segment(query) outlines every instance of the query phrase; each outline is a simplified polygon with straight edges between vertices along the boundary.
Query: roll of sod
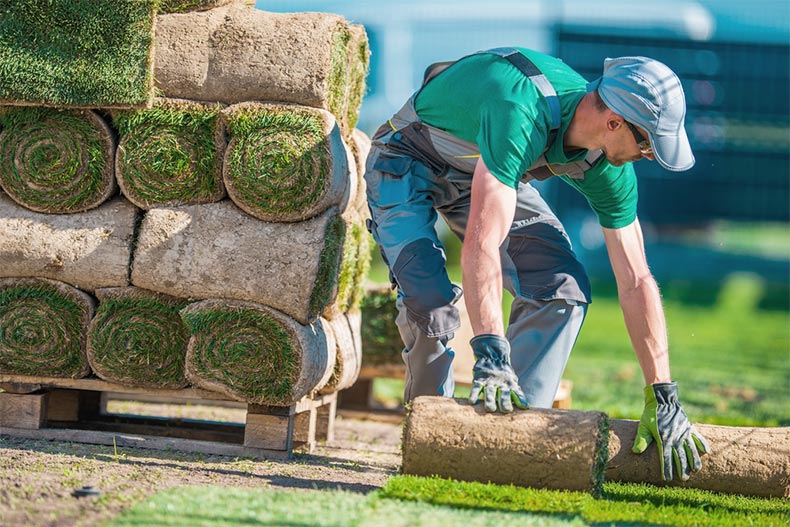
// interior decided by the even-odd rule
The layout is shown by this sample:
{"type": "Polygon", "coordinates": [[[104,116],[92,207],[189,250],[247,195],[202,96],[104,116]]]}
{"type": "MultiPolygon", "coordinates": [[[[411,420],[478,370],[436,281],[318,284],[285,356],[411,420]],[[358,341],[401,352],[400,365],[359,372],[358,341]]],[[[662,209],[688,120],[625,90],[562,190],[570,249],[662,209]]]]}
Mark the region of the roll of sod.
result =
{"type": "Polygon", "coordinates": [[[241,0],[161,0],[160,5],[158,9],[158,13],[184,13],[196,11],[203,11],[211,9],[234,2],[241,3],[241,0]]]}
{"type": "Polygon", "coordinates": [[[366,162],[371,146],[371,140],[365,133],[358,129],[353,130],[350,140],[350,145],[354,158],[357,171],[357,187],[355,203],[355,208],[365,217],[369,217],[369,210],[367,205],[366,192],[366,185],[364,177],[366,169],[366,162]]]}
{"type": "Polygon", "coordinates": [[[223,164],[223,178],[229,197],[241,208],[251,215],[265,221],[290,222],[300,221],[313,217],[334,205],[343,207],[348,198],[349,167],[347,153],[334,117],[326,111],[298,105],[247,102],[231,106],[223,111],[229,138],[223,164]]]}
{"type": "Polygon", "coordinates": [[[116,112],[113,121],[119,132],[119,145],[116,158],[116,176],[122,192],[133,204],[146,210],[156,206],[172,206],[207,203],[218,201],[226,195],[222,178],[222,156],[225,146],[224,129],[220,115],[222,109],[220,105],[173,99],[156,99],[151,109],[116,112]]]}
{"type": "Polygon", "coordinates": [[[406,420],[403,443],[403,473],[424,476],[433,475],[467,481],[478,481],[549,489],[587,491],[597,496],[601,493],[606,465],[608,432],[606,415],[600,412],[565,411],[543,409],[518,410],[509,414],[487,413],[481,404],[472,407],[464,400],[435,396],[414,398],[406,420]]]}
{"type": "Polygon", "coordinates": [[[331,377],[321,390],[323,394],[333,393],[351,386],[355,383],[359,376],[361,365],[361,342],[359,337],[360,331],[359,313],[350,313],[339,316],[327,322],[334,334],[336,345],[336,359],[331,377]]]}
{"type": "Polygon", "coordinates": [[[188,301],[132,287],[98,289],[95,294],[100,302],[88,329],[87,357],[93,371],[102,379],[130,386],[163,389],[177,389],[187,385],[184,368],[188,338],[188,331],[179,314],[179,310],[187,305],[188,301]]]}
{"type": "Polygon", "coordinates": [[[335,301],[324,310],[323,316],[330,319],[352,310],[358,310],[363,296],[365,283],[370,266],[370,235],[358,214],[354,209],[349,209],[343,216],[346,234],[343,246],[337,283],[337,292],[335,301]]]}
{"type": "Polygon", "coordinates": [[[89,295],[61,282],[45,279],[23,278],[0,278],[0,373],[69,378],[85,377],[90,372],[85,350],[87,328],[94,311],[94,301],[89,295]]]}
{"type": "Polygon", "coordinates": [[[353,24],[349,26],[349,61],[347,69],[347,84],[345,101],[346,107],[343,117],[343,129],[349,131],[354,130],[357,124],[360,109],[366,89],[366,80],[369,69],[370,52],[366,30],[363,25],[353,24]]]}
{"type": "Polygon", "coordinates": [[[120,1],[116,0],[14,0],[1,3],[3,13],[0,24],[0,70],[2,74],[0,85],[0,105],[36,105],[91,108],[140,107],[147,105],[153,94],[153,28],[155,12],[159,0],[120,1]]]}
{"type": "Polygon", "coordinates": [[[275,310],[252,303],[227,300],[210,299],[189,305],[180,312],[190,332],[186,366],[187,376],[192,384],[209,390],[216,391],[249,403],[284,406],[294,403],[315,389],[325,376],[330,364],[328,340],[321,323],[305,326],[275,310]]]}
{"type": "Polygon", "coordinates": [[[260,221],[246,214],[229,200],[216,203],[173,208],[156,208],[147,212],[141,224],[131,276],[132,285],[182,298],[224,298],[251,301],[275,308],[305,324],[314,321],[323,310],[336,299],[338,273],[347,226],[334,208],[315,218],[300,223],[273,223],[260,221]]]}
{"type": "Polygon", "coordinates": [[[327,343],[327,356],[328,360],[326,369],[323,376],[316,384],[314,391],[317,393],[324,393],[323,390],[330,381],[335,373],[336,365],[338,359],[336,335],[329,321],[323,318],[320,318],[311,325],[319,325],[319,331],[325,335],[327,343]]]}
{"type": "Polygon", "coordinates": [[[360,311],[365,292],[366,285],[371,264],[371,251],[374,242],[371,235],[363,224],[357,224],[354,230],[358,238],[356,266],[354,280],[354,285],[351,291],[348,303],[347,311],[360,311]]]}
{"type": "Polygon", "coordinates": [[[667,485],[762,497],[790,498],[790,427],[767,428],[737,427],[697,424],[696,427],[711,445],[711,452],[701,458],[703,467],[686,481],[663,482],[657,449],[653,444],[641,455],[632,454],[631,449],[638,427],[638,421],[622,420],[610,420],[609,457],[606,470],[606,481],[643,482],[663,486],[667,485]]]}
{"type": "Polygon", "coordinates": [[[15,203],[4,194],[0,194],[0,277],[38,277],[55,279],[74,285],[86,291],[92,291],[98,288],[124,286],[129,284],[129,268],[138,210],[124,198],[118,197],[94,209],[78,214],[44,214],[31,211],[15,203]]]}
{"type": "Polygon", "coordinates": [[[358,204],[360,199],[359,194],[360,187],[359,178],[364,177],[357,165],[357,161],[352,144],[353,139],[349,137],[348,141],[343,141],[343,145],[345,150],[348,167],[347,188],[344,200],[345,205],[343,207],[344,210],[354,210],[358,215],[358,204]]]}
{"type": "Polygon", "coordinates": [[[61,214],[81,212],[98,206],[117,191],[114,174],[115,141],[111,130],[101,117],[92,111],[58,109],[38,107],[4,108],[0,113],[0,185],[11,198],[28,209],[40,212],[61,214]]]}
{"type": "Polygon", "coordinates": [[[396,303],[398,294],[388,285],[383,285],[367,288],[361,304],[361,337],[364,344],[362,363],[366,366],[397,365],[403,365],[402,353],[403,345],[395,322],[398,312],[396,303]]]}
{"type": "MultiPolygon", "coordinates": [[[[358,42],[352,51],[352,29],[342,16],[324,13],[272,13],[234,4],[206,11],[179,15],[161,15],[157,17],[155,72],[157,87],[168,97],[220,102],[231,104],[247,101],[277,101],[295,103],[327,110],[337,117],[344,134],[350,133],[357,116],[358,104],[346,102],[352,92],[357,99],[364,93],[364,73],[367,69],[367,55],[359,51],[363,44],[358,42]],[[355,65],[364,59],[365,65],[355,65]]],[[[357,31],[357,39],[367,38],[357,31]]]]}

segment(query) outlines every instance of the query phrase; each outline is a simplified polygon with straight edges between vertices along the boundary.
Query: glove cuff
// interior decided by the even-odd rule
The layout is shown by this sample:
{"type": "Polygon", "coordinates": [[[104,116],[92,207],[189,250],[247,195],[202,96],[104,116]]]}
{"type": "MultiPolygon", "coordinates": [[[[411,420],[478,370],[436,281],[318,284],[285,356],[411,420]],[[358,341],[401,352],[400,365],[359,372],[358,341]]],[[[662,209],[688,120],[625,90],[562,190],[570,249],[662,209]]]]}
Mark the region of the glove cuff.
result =
{"type": "Polygon", "coordinates": [[[663,382],[661,383],[656,383],[645,387],[645,403],[654,402],[659,405],[672,404],[678,404],[678,388],[676,382],[663,382]]]}
{"type": "Polygon", "coordinates": [[[504,337],[493,334],[482,334],[474,337],[470,340],[470,346],[476,359],[484,358],[501,360],[509,364],[510,362],[510,342],[504,337]]]}

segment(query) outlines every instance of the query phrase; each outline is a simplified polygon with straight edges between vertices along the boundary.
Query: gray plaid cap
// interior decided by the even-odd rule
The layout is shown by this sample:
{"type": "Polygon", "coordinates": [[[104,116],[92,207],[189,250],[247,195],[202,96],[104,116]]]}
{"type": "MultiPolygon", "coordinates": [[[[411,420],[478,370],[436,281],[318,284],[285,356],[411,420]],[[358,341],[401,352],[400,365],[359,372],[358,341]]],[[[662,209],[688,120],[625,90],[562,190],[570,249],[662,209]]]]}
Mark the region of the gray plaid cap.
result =
{"type": "Polygon", "coordinates": [[[604,103],[613,111],[628,121],[639,126],[648,132],[656,160],[665,168],[671,171],[683,171],[692,168],[695,161],[684,126],[686,107],[684,94],[680,81],[673,71],[661,62],[645,57],[606,58],[602,77],[588,84],[588,92],[597,89],[604,103]]]}

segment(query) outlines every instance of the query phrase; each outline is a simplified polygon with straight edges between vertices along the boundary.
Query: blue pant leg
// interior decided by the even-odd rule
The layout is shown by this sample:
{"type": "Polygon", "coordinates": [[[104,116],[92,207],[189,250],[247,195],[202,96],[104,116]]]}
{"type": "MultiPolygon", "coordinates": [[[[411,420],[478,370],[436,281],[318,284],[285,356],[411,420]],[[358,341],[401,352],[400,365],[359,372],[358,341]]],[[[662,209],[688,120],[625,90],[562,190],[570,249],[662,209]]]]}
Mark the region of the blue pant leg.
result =
{"type": "Polygon", "coordinates": [[[403,356],[406,367],[406,385],[404,397],[407,402],[419,395],[437,395],[452,396],[454,389],[452,366],[453,353],[445,344],[460,325],[460,317],[454,304],[461,295],[460,288],[451,283],[445,268],[446,260],[443,247],[435,230],[437,215],[434,207],[432,174],[423,164],[407,158],[393,156],[384,148],[373,147],[365,176],[371,215],[371,231],[391,272],[394,281],[398,288],[398,316],[396,321],[405,346],[403,356]]]}

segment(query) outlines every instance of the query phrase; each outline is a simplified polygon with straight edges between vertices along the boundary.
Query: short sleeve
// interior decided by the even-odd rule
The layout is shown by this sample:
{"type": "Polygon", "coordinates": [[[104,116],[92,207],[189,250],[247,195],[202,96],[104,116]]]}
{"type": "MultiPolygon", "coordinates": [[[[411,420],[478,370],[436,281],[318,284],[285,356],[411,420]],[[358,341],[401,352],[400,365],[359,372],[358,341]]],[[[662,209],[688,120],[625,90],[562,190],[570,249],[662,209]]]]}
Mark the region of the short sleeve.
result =
{"type": "Polygon", "coordinates": [[[534,106],[529,107],[506,100],[492,100],[483,104],[480,110],[480,127],[476,141],[483,160],[490,172],[501,182],[516,189],[524,173],[541,154],[545,148],[548,132],[541,111],[534,106]]]}

